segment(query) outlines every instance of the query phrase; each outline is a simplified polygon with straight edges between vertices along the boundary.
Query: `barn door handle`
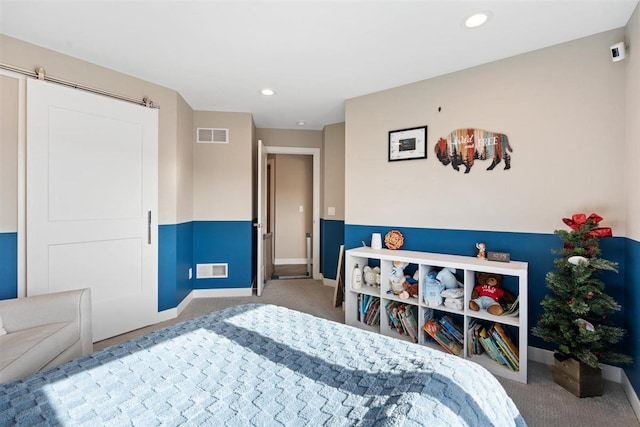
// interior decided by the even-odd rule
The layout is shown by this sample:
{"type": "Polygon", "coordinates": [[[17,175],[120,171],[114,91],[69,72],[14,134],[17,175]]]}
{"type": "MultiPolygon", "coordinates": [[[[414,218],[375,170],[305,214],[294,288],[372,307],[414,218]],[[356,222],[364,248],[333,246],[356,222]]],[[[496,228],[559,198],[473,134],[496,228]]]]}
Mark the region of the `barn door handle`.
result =
{"type": "Polygon", "coordinates": [[[152,212],[150,211],[148,211],[148,243],[150,246],[151,242],[151,224],[152,212]]]}

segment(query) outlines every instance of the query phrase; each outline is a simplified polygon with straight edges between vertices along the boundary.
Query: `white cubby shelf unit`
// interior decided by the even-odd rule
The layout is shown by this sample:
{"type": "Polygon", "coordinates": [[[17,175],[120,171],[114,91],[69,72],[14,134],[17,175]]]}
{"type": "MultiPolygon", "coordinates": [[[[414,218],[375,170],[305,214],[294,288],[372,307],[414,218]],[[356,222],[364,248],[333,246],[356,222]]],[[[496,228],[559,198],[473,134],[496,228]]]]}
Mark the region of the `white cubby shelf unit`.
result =
{"type": "Polygon", "coordinates": [[[345,254],[345,324],[400,339],[412,341],[411,336],[399,334],[396,329],[389,325],[389,318],[385,309],[386,304],[393,301],[417,307],[418,345],[424,345],[444,351],[440,345],[430,339],[422,327],[425,323],[425,316],[432,308],[434,319],[449,314],[455,318],[463,328],[464,345],[460,356],[477,363],[496,375],[524,383],[527,383],[528,315],[528,263],[517,261],[504,262],[490,261],[473,257],[403,250],[375,249],[363,247],[347,250],[345,254]],[[505,325],[518,348],[520,361],[518,370],[514,371],[495,361],[486,354],[471,354],[469,350],[470,340],[468,332],[470,323],[474,320],[487,325],[497,323],[505,325]],[[477,272],[491,273],[503,275],[504,279],[503,287],[519,298],[519,314],[515,316],[495,316],[484,310],[474,311],[469,308],[469,301],[476,282],[477,272]],[[458,279],[464,287],[463,309],[459,310],[442,305],[431,307],[424,302],[423,291],[423,283],[428,267],[440,268],[455,268],[458,279]],[[419,291],[418,298],[403,299],[392,293],[387,293],[390,289],[389,280],[394,260],[409,263],[408,269],[419,269],[419,291]],[[368,295],[380,298],[379,325],[368,325],[359,320],[359,294],[368,295]],[[355,290],[352,285],[354,268],[357,263],[361,271],[367,265],[380,267],[380,287],[369,286],[363,282],[361,288],[355,290]]]}

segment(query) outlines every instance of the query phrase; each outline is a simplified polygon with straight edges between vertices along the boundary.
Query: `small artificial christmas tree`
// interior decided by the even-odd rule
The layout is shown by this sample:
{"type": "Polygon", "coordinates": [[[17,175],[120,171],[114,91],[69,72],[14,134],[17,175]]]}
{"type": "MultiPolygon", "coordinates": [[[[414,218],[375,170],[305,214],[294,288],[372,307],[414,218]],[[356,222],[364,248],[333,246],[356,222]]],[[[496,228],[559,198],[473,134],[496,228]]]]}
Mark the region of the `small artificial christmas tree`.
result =
{"type": "Polygon", "coordinates": [[[597,369],[601,362],[628,363],[633,359],[625,355],[615,352],[612,346],[621,340],[625,333],[624,329],[614,326],[607,316],[620,308],[616,301],[604,292],[604,284],[598,277],[600,272],[608,270],[617,272],[617,263],[600,258],[599,238],[611,236],[611,228],[597,227],[602,218],[594,213],[588,217],[583,214],[576,214],[570,219],[564,217],[563,222],[571,227],[571,231],[559,230],[554,231],[564,242],[564,249],[552,251],[562,256],[554,261],[555,270],[546,274],[547,287],[553,292],[546,295],[541,303],[544,310],[532,332],[536,336],[548,341],[556,343],[559,351],[597,369]]]}

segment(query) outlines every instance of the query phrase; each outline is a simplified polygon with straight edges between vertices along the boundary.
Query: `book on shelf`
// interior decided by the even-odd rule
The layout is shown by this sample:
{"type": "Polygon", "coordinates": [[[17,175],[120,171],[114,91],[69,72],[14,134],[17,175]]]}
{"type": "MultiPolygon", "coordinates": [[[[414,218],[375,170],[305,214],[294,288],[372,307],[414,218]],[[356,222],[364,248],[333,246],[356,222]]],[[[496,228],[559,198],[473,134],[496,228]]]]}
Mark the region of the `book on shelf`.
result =
{"type": "Polygon", "coordinates": [[[502,325],[496,322],[490,330],[490,332],[500,350],[506,358],[510,366],[515,370],[519,370],[519,351],[502,325]]]}
{"type": "Polygon", "coordinates": [[[506,305],[506,307],[504,307],[504,312],[500,315],[504,316],[507,316],[514,317],[519,315],[519,294],[518,296],[512,304],[506,305]]]}
{"type": "Polygon", "coordinates": [[[506,361],[498,350],[496,345],[491,337],[488,332],[486,328],[482,327],[479,332],[480,340],[481,345],[484,347],[486,353],[495,361],[502,365],[506,365],[506,361]]]}
{"type": "Polygon", "coordinates": [[[461,326],[452,317],[448,315],[444,315],[439,319],[439,323],[444,327],[444,329],[450,333],[458,344],[462,346],[464,342],[464,338],[461,326]]]}
{"type": "Polygon", "coordinates": [[[475,355],[479,355],[485,353],[484,348],[480,342],[480,337],[479,330],[484,327],[474,319],[472,319],[469,324],[468,335],[469,336],[468,343],[468,352],[469,356],[475,355]]]}
{"type": "Polygon", "coordinates": [[[362,294],[358,294],[358,311],[357,320],[368,325],[375,325],[379,324],[379,307],[380,301],[379,297],[375,297],[370,295],[362,294]]]}
{"type": "Polygon", "coordinates": [[[368,325],[379,325],[379,313],[380,299],[374,296],[372,302],[368,305],[365,318],[365,323],[368,325]]]}
{"type": "Polygon", "coordinates": [[[496,323],[488,329],[482,325],[478,331],[479,337],[479,341],[487,354],[494,360],[500,364],[505,366],[513,371],[519,371],[519,358],[518,353],[512,350],[516,348],[512,341],[500,324],[496,323]],[[510,346],[506,341],[508,339],[510,346]]]}
{"type": "Polygon", "coordinates": [[[390,328],[397,330],[398,333],[402,335],[408,335],[414,342],[418,342],[417,327],[417,306],[409,304],[403,304],[395,301],[391,301],[384,306],[388,316],[388,323],[390,328]]]}
{"type": "Polygon", "coordinates": [[[418,342],[418,310],[417,306],[409,305],[405,308],[405,320],[408,330],[414,341],[414,342],[418,342]]]}
{"type": "Polygon", "coordinates": [[[463,348],[454,341],[449,339],[443,334],[441,325],[432,319],[430,319],[423,325],[423,330],[428,334],[448,352],[457,356],[461,356],[463,348]]]}

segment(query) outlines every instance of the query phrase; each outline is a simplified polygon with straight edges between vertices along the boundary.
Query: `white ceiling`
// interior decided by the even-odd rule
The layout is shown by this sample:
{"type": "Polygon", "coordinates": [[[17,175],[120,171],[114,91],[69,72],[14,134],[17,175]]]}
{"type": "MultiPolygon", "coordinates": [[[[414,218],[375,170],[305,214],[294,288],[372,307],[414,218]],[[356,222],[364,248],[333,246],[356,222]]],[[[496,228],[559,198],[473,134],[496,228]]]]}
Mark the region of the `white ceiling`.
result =
{"type": "Polygon", "coordinates": [[[425,1],[185,1],[0,1],[0,33],[51,49],[177,90],[194,110],[252,112],[257,128],[301,128],[295,122],[305,120],[304,129],[321,129],[324,125],[343,121],[346,99],[422,80],[597,33],[625,26],[639,0],[542,0],[462,1],[457,0],[425,1]],[[491,20],[483,27],[471,30],[463,27],[464,18],[478,11],[491,11],[491,20]],[[266,97],[258,92],[266,86],[275,90],[276,96],[266,97]]]}

